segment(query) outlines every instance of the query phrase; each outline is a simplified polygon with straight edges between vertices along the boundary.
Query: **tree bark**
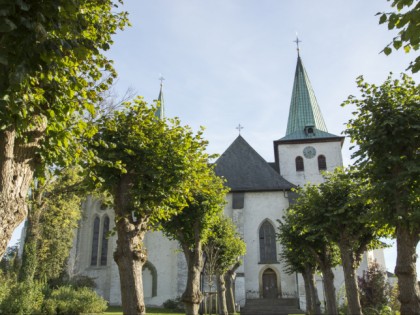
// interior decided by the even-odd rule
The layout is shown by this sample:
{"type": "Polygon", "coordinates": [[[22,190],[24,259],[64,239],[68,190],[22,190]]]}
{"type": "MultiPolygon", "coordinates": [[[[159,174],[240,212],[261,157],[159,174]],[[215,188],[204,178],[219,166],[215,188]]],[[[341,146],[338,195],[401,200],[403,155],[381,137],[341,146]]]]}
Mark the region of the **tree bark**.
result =
{"type": "Polygon", "coordinates": [[[337,306],[336,301],[336,296],[334,282],[334,275],[330,267],[323,264],[320,264],[320,268],[323,275],[324,283],[324,287],[326,303],[326,313],[331,315],[335,315],[338,314],[337,306]]]}
{"type": "Polygon", "coordinates": [[[230,315],[234,314],[236,310],[235,305],[235,294],[234,289],[235,273],[236,269],[241,265],[238,261],[237,263],[230,268],[226,273],[225,275],[226,295],[226,301],[228,314],[230,315]]]}
{"type": "Polygon", "coordinates": [[[420,296],[419,287],[417,282],[416,263],[417,256],[416,253],[416,247],[419,239],[418,237],[418,233],[410,232],[408,226],[401,223],[396,227],[397,251],[397,260],[395,269],[395,273],[398,278],[399,295],[398,298],[401,304],[401,310],[400,308],[401,315],[420,314],[420,296]]]}
{"type": "Polygon", "coordinates": [[[200,289],[200,280],[201,274],[203,267],[203,259],[201,245],[201,241],[197,241],[193,251],[191,251],[187,244],[182,244],[183,250],[186,258],[188,271],[187,278],[187,283],[186,288],[182,296],[182,300],[185,305],[185,311],[187,315],[197,315],[198,313],[200,304],[202,300],[203,296],[200,289]]]}
{"type": "Polygon", "coordinates": [[[310,276],[307,269],[305,269],[302,273],[303,278],[304,282],[305,291],[306,305],[306,314],[314,314],[314,312],[312,300],[312,293],[310,287],[310,281],[309,276],[310,276]]]}
{"type": "Polygon", "coordinates": [[[314,314],[318,315],[322,314],[321,309],[321,303],[319,299],[318,292],[315,279],[315,270],[312,270],[309,276],[310,287],[311,295],[312,308],[314,312],[314,314]]]}
{"type": "Polygon", "coordinates": [[[219,304],[218,302],[219,310],[219,314],[222,315],[228,315],[227,305],[226,300],[226,290],[224,276],[223,274],[218,274],[217,277],[217,283],[218,291],[217,289],[218,298],[219,304]]]}
{"type": "Polygon", "coordinates": [[[46,121],[40,118],[39,122],[28,135],[28,141],[23,143],[17,139],[16,131],[11,126],[0,132],[0,258],[3,256],[13,232],[18,225],[24,220],[27,214],[27,207],[26,200],[29,187],[32,180],[36,164],[36,152],[39,147],[39,143],[43,136],[46,126],[46,121]]]}
{"type": "Polygon", "coordinates": [[[360,301],[357,281],[356,272],[356,263],[354,258],[354,254],[350,246],[344,241],[339,244],[345,281],[345,285],[348,304],[350,314],[355,315],[362,315],[362,311],[360,301]]]}
{"type": "Polygon", "coordinates": [[[132,211],[131,202],[129,194],[129,188],[131,184],[130,178],[130,174],[121,175],[120,183],[115,187],[114,196],[114,207],[116,215],[117,247],[114,253],[114,259],[118,265],[120,280],[122,308],[124,314],[140,315],[146,314],[143,289],[142,276],[142,268],[147,259],[147,253],[143,243],[144,237],[147,230],[148,217],[141,217],[134,220],[132,216],[132,211]]]}

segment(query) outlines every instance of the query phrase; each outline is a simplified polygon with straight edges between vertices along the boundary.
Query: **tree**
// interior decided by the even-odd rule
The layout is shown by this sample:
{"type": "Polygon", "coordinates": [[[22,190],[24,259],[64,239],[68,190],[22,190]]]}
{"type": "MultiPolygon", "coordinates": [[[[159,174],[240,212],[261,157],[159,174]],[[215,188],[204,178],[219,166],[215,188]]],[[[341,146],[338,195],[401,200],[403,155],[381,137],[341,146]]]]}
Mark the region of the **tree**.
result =
{"type": "Polygon", "coordinates": [[[278,220],[279,224],[277,237],[282,245],[282,251],[280,255],[280,259],[286,266],[286,271],[288,274],[301,273],[304,280],[306,303],[306,314],[321,314],[320,303],[315,281],[315,273],[318,268],[317,260],[312,251],[308,247],[308,242],[301,236],[299,231],[295,229],[290,221],[290,217],[287,212],[282,221],[278,220]]]}
{"type": "Polygon", "coordinates": [[[219,216],[223,211],[227,190],[223,185],[223,180],[215,175],[212,166],[202,165],[205,167],[200,172],[200,176],[192,190],[192,199],[188,202],[188,206],[179,214],[170,218],[168,221],[161,222],[161,226],[165,234],[171,238],[178,241],[182,249],[185,256],[188,268],[187,281],[187,286],[182,296],[182,300],[186,308],[186,314],[191,315],[198,314],[199,306],[202,299],[202,293],[200,290],[200,278],[203,268],[203,246],[206,242],[212,227],[219,216]]]}
{"type": "Polygon", "coordinates": [[[58,278],[62,272],[72,246],[74,237],[74,232],[77,227],[81,214],[81,202],[86,194],[86,190],[82,183],[83,177],[80,175],[81,167],[70,167],[65,169],[57,169],[45,176],[45,180],[34,180],[30,193],[29,210],[26,226],[26,236],[24,242],[24,248],[22,258],[22,265],[19,278],[20,281],[27,281],[40,280],[45,281],[58,278]]]}
{"type": "MultiPolygon", "coordinates": [[[[337,245],[329,239],[326,234],[319,231],[319,227],[312,223],[312,221],[318,222],[318,208],[314,206],[314,202],[322,198],[316,185],[307,184],[297,190],[298,197],[293,204],[289,207],[285,221],[291,225],[292,233],[299,235],[299,249],[304,252],[309,251],[312,257],[315,257],[317,263],[323,275],[326,303],[326,314],[338,314],[334,281],[334,276],[332,268],[337,266],[340,262],[339,255],[339,251],[337,245]]],[[[310,302],[316,304],[316,300],[310,302]]]]}
{"type": "MultiPolygon", "coordinates": [[[[241,256],[245,255],[246,251],[246,245],[237,232],[236,228],[231,219],[220,215],[219,218],[212,227],[212,231],[204,248],[207,259],[206,263],[207,267],[207,271],[210,271],[208,275],[210,277],[217,276],[219,308],[219,313],[224,315],[228,314],[226,298],[225,275],[231,267],[237,264],[241,256]]],[[[232,300],[230,304],[235,304],[232,300]]]]}
{"type": "Polygon", "coordinates": [[[86,151],[81,148],[77,139],[89,137],[96,131],[81,120],[86,111],[93,115],[95,104],[100,101],[100,93],[108,88],[116,74],[111,63],[101,52],[108,49],[112,41],[110,36],[127,25],[126,12],[115,13],[114,8],[116,4],[111,0],[98,1],[90,0],[61,1],[49,0],[28,0],[24,1],[4,0],[2,4],[0,27],[0,103],[1,109],[0,114],[0,256],[2,256],[13,231],[27,215],[26,197],[34,172],[38,169],[43,170],[45,165],[67,165],[70,160],[79,159],[86,151]],[[104,73],[108,73],[108,77],[101,80],[104,73]]]}
{"type": "MultiPolygon", "coordinates": [[[[420,36],[418,35],[420,32],[420,2],[411,0],[393,0],[391,5],[393,8],[397,8],[397,12],[385,13],[377,13],[380,15],[379,24],[387,24],[389,30],[398,29],[399,31],[397,36],[393,38],[393,41],[384,48],[383,52],[387,55],[391,54],[393,47],[396,51],[402,47],[406,53],[407,53],[413,50],[417,51],[420,46],[420,36]]],[[[420,70],[420,55],[412,62],[411,62],[407,70],[410,69],[414,74],[420,70]]]]}
{"type": "Polygon", "coordinates": [[[160,221],[169,219],[183,210],[192,199],[193,187],[199,186],[201,173],[207,167],[208,155],[204,153],[207,143],[202,137],[202,130],[195,135],[190,128],[181,126],[178,119],[160,120],[155,115],[155,109],[138,98],[132,103],[127,103],[125,109],[116,112],[111,116],[105,117],[99,122],[98,131],[92,142],[92,149],[96,157],[96,163],[91,165],[92,177],[97,179],[97,184],[101,184],[101,189],[110,193],[114,201],[115,221],[117,238],[117,247],[113,257],[119,267],[123,312],[129,314],[145,314],[145,309],[142,282],[142,267],[147,259],[147,253],[143,241],[146,232],[160,221]]]}
{"type": "Polygon", "coordinates": [[[375,261],[368,266],[368,270],[364,272],[362,277],[358,277],[358,285],[360,293],[360,299],[364,315],[380,313],[383,309],[387,307],[390,300],[391,293],[391,289],[390,285],[387,281],[386,272],[382,270],[379,264],[375,261]]]}
{"type": "Polygon", "coordinates": [[[364,82],[363,77],[359,77],[357,83],[361,93],[361,99],[351,96],[342,105],[352,104],[356,106],[355,117],[349,121],[345,132],[358,147],[352,156],[358,159],[354,162],[361,170],[363,176],[369,179],[372,188],[372,192],[380,209],[380,216],[396,229],[397,249],[397,259],[395,272],[398,277],[398,285],[400,289],[401,314],[415,314],[420,313],[420,296],[417,282],[416,265],[416,246],[419,240],[420,226],[420,124],[420,88],[408,75],[402,74],[401,79],[393,79],[390,75],[385,82],[380,86],[364,82]]]}

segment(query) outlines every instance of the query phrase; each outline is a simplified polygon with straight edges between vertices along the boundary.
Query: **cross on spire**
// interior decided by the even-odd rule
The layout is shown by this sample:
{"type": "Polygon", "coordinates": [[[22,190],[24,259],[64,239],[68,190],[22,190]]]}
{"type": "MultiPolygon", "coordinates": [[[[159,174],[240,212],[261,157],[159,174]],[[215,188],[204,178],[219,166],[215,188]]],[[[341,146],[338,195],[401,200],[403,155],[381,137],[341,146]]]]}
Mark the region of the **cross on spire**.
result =
{"type": "Polygon", "coordinates": [[[236,128],[239,132],[239,136],[241,134],[241,130],[244,129],[243,125],[242,127],[240,123],[236,128]]]}
{"type": "Polygon", "coordinates": [[[299,49],[299,43],[303,41],[299,40],[297,33],[296,34],[296,39],[292,42],[295,42],[296,43],[298,55],[299,55],[300,50],[299,49]]]}
{"type": "Polygon", "coordinates": [[[161,85],[160,83],[161,87],[163,84],[163,82],[165,79],[161,74],[160,77],[157,79],[161,81],[161,85]]]}

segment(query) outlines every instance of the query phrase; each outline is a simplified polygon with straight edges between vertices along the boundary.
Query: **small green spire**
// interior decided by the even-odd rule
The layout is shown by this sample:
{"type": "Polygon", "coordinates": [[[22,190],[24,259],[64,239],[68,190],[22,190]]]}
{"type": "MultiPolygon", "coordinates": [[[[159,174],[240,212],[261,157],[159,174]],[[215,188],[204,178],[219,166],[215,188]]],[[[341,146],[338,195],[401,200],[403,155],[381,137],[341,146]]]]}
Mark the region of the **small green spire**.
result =
{"type": "Polygon", "coordinates": [[[160,90],[159,95],[157,100],[158,102],[158,106],[155,115],[160,119],[164,119],[165,115],[164,114],[164,106],[163,89],[163,82],[164,78],[162,76],[158,79],[161,81],[160,86],[160,90]]]}
{"type": "Polygon", "coordinates": [[[301,132],[313,129],[327,132],[327,129],[313,90],[309,78],[303,65],[298,50],[298,57],[295,75],[290,107],[287,127],[286,136],[296,132],[302,133],[301,132]]]}

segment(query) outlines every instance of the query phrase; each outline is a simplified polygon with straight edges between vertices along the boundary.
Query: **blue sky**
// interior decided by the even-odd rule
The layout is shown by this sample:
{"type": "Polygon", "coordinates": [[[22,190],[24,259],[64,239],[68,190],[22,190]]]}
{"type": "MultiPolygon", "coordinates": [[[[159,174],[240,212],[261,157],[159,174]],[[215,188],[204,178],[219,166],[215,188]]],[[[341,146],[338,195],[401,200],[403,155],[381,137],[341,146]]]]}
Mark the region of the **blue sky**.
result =
{"type": "MultiPolygon", "coordinates": [[[[239,123],[245,127],[240,134],[268,161],[274,161],[272,141],[285,136],[289,107],[297,56],[295,40],[297,31],[300,41],[300,54],[309,76],[329,132],[340,135],[351,116],[352,109],[339,106],[351,94],[358,95],[355,81],[357,76],[363,75],[368,82],[381,84],[391,71],[396,75],[404,71],[414,56],[398,52],[387,57],[379,52],[392,40],[396,33],[387,30],[386,26],[378,24],[377,12],[390,11],[389,1],[381,0],[358,0],[348,1],[326,0],[169,0],[125,0],[124,9],[129,12],[132,26],[114,36],[115,42],[108,54],[114,60],[119,76],[115,89],[121,95],[130,87],[150,102],[158,97],[160,75],[165,76],[164,89],[166,116],[179,116],[182,122],[196,129],[200,126],[206,126],[205,137],[210,141],[209,148],[210,153],[222,153],[236,137],[238,132],[235,128],[239,123]]],[[[346,139],[343,149],[344,165],[351,164],[349,147],[351,143],[346,139]]],[[[387,267],[392,272],[395,259],[395,251],[387,250],[387,267]]]]}

